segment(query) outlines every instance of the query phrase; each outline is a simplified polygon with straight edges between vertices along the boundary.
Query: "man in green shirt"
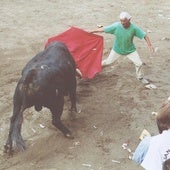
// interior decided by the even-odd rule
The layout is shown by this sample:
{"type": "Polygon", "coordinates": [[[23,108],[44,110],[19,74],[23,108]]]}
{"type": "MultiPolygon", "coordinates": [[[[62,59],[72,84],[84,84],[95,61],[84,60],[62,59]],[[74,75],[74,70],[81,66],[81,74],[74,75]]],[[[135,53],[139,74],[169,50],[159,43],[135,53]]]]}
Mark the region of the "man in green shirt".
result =
{"type": "Polygon", "coordinates": [[[142,69],[142,62],[136,50],[136,48],[133,42],[133,39],[135,36],[141,39],[145,39],[149,48],[152,54],[153,52],[154,54],[154,49],[151,43],[149,38],[144,31],[134,24],[130,22],[131,18],[130,14],[126,12],[121,12],[120,15],[120,22],[116,22],[108,26],[99,28],[97,30],[91,31],[91,33],[95,33],[102,32],[113,34],[115,35],[114,44],[113,42],[113,47],[109,55],[106,59],[102,61],[102,66],[106,66],[110,64],[115,62],[120,56],[125,56],[129,58],[134,64],[135,66],[137,79],[144,83],[149,83],[145,78],[144,80],[142,69]]]}

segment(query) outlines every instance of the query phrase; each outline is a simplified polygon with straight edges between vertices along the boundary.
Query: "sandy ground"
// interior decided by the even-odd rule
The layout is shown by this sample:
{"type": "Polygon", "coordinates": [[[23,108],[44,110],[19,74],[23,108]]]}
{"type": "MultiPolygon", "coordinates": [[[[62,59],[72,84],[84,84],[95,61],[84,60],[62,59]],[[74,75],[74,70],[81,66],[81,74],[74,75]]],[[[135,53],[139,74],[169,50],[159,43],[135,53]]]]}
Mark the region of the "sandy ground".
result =
{"type": "MultiPolygon", "coordinates": [[[[0,67],[0,140],[0,170],[30,170],[91,170],[138,170],[142,169],[129,159],[129,152],[121,147],[123,143],[127,143],[129,147],[133,152],[139,141],[139,136],[143,129],[147,129],[152,135],[157,134],[157,128],[155,124],[155,118],[151,113],[156,112],[161,104],[170,94],[170,59],[169,55],[170,49],[170,35],[169,31],[170,25],[170,4],[169,0],[143,0],[139,1],[133,0],[104,0],[100,1],[94,0],[89,1],[81,0],[32,0],[28,1],[20,0],[0,0],[0,67]],[[105,68],[92,80],[78,80],[77,97],[77,102],[80,112],[74,121],[69,118],[68,113],[69,101],[66,97],[64,113],[62,117],[63,123],[72,130],[75,138],[71,140],[64,138],[60,131],[54,128],[51,124],[51,115],[47,108],[38,113],[32,108],[27,110],[24,115],[24,120],[22,130],[22,134],[27,146],[27,150],[16,154],[11,158],[3,154],[3,146],[7,138],[9,127],[9,120],[13,109],[12,100],[13,94],[22,69],[28,61],[37,53],[44,48],[44,44],[48,38],[64,31],[71,26],[75,26],[87,30],[91,30],[96,28],[97,24],[106,25],[118,20],[119,13],[124,10],[129,11],[133,17],[132,21],[147,31],[150,38],[154,46],[157,50],[154,57],[150,55],[146,44],[144,40],[135,39],[135,43],[143,61],[145,64],[144,68],[146,76],[158,89],[148,89],[135,79],[135,72],[133,64],[126,59],[121,59],[113,66],[105,68]]],[[[104,54],[103,58],[106,57],[112,46],[113,36],[104,34],[104,54]]]]}

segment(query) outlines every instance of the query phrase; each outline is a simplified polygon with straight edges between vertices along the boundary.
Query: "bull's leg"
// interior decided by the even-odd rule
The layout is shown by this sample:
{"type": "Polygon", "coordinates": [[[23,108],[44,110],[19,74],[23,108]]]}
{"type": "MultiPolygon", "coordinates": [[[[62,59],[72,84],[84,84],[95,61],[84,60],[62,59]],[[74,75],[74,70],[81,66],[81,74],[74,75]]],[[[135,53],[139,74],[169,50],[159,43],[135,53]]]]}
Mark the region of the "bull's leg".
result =
{"type": "Polygon", "coordinates": [[[52,115],[52,124],[60,130],[65,136],[69,138],[73,138],[73,135],[72,137],[71,133],[68,128],[65,127],[61,121],[61,116],[63,111],[64,101],[64,96],[62,95],[59,97],[58,95],[57,103],[50,108],[52,115]]]}
{"type": "Polygon", "coordinates": [[[14,106],[14,111],[10,121],[10,128],[8,138],[6,143],[4,147],[5,151],[3,152],[9,152],[10,155],[12,155],[14,150],[20,151],[25,149],[26,147],[21,135],[21,129],[23,118],[23,111],[25,110],[20,107],[22,106],[14,106]]]}
{"type": "Polygon", "coordinates": [[[71,84],[70,85],[69,90],[69,94],[71,102],[71,112],[74,112],[72,111],[77,112],[76,103],[76,79],[73,79],[71,84]]]}
{"type": "Polygon", "coordinates": [[[70,112],[71,110],[70,114],[70,118],[72,119],[75,119],[76,117],[77,110],[76,103],[76,80],[72,79],[72,81],[70,81],[71,83],[69,87],[69,95],[71,103],[71,107],[70,112]]]}

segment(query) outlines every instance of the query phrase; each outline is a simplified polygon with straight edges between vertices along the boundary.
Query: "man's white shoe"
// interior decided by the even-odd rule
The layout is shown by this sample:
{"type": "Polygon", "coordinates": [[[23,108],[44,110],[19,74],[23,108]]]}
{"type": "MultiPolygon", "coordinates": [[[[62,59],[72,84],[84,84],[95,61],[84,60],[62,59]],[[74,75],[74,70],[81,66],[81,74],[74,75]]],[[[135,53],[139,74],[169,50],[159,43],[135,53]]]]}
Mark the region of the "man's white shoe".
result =
{"type": "Polygon", "coordinates": [[[140,81],[144,84],[149,84],[149,81],[147,79],[143,78],[139,78],[139,82],[140,81]]]}

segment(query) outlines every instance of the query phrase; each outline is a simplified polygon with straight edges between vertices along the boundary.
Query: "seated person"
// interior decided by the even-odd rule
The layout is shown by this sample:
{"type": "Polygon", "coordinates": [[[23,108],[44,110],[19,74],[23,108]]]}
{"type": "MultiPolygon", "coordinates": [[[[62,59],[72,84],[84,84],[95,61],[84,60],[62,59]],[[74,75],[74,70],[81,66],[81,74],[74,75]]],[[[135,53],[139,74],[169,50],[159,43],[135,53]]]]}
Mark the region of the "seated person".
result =
{"type": "Polygon", "coordinates": [[[162,170],[163,168],[163,162],[170,158],[170,98],[168,98],[168,100],[164,103],[163,104],[159,110],[159,111],[156,117],[157,124],[159,132],[159,134],[158,135],[145,137],[139,144],[134,153],[132,159],[133,160],[142,166],[144,169],[149,170],[162,170]]]}

